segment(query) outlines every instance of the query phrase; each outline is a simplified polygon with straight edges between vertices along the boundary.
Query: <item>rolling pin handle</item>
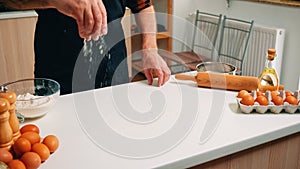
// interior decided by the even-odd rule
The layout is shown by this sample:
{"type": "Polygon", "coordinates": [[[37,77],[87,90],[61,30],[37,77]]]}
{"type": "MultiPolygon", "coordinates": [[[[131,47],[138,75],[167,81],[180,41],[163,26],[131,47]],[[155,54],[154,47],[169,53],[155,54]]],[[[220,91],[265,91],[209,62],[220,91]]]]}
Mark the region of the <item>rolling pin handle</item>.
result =
{"type": "Polygon", "coordinates": [[[196,77],[194,76],[183,74],[176,74],[175,77],[176,79],[181,80],[189,80],[197,82],[196,81],[196,77]]]}

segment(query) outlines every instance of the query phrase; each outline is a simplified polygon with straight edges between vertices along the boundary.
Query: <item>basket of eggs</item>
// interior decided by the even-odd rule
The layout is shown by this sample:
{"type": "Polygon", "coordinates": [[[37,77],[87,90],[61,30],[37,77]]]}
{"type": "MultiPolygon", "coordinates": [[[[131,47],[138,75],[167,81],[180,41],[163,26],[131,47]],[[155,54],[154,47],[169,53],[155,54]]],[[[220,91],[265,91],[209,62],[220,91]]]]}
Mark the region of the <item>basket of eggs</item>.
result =
{"type": "Polygon", "coordinates": [[[262,114],[267,112],[276,113],[286,112],[287,113],[294,113],[299,112],[300,108],[300,91],[293,92],[289,91],[282,90],[280,91],[267,91],[264,93],[259,91],[255,91],[249,92],[245,90],[242,90],[238,92],[237,96],[237,100],[239,107],[243,113],[252,113],[256,112],[258,113],[262,113],[262,114]]]}

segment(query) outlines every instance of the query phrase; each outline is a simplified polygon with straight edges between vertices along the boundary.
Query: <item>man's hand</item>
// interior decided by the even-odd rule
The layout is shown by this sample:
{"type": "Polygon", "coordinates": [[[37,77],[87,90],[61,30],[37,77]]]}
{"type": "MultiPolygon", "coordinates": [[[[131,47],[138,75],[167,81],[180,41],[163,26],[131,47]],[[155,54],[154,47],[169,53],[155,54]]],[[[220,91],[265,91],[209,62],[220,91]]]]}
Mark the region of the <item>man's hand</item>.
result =
{"type": "Polygon", "coordinates": [[[152,85],[153,81],[153,77],[155,74],[158,78],[158,86],[162,86],[163,85],[169,80],[171,72],[170,71],[166,63],[159,54],[158,55],[157,49],[144,49],[142,58],[143,64],[144,69],[143,70],[148,81],[148,85],[152,85]]]}
{"type": "Polygon", "coordinates": [[[105,7],[102,0],[0,0],[4,5],[14,9],[21,10],[34,9],[38,9],[55,8],[62,13],[75,19],[78,25],[79,34],[82,38],[86,38],[88,40],[92,38],[95,40],[97,40],[99,36],[107,33],[107,16],[105,7]]]}
{"type": "Polygon", "coordinates": [[[107,33],[107,15],[105,7],[102,1],[103,0],[49,0],[48,2],[53,6],[59,11],[64,14],[74,18],[76,21],[78,25],[79,34],[82,38],[86,38],[88,40],[92,39],[97,40],[101,34],[102,35],[103,35],[107,33]]]}
{"type": "Polygon", "coordinates": [[[153,80],[153,75],[157,76],[158,78],[158,86],[160,86],[164,84],[169,80],[171,72],[166,63],[158,53],[157,51],[156,32],[156,21],[154,11],[155,13],[153,6],[144,9],[137,14],[135,14],[135,18],[138,25],[142,33],[143,40],[142,45],[143,54],[142,58],[143,62],[143,70],[147,79],[148,79],[148,84],[152,86],[153,80]]]}

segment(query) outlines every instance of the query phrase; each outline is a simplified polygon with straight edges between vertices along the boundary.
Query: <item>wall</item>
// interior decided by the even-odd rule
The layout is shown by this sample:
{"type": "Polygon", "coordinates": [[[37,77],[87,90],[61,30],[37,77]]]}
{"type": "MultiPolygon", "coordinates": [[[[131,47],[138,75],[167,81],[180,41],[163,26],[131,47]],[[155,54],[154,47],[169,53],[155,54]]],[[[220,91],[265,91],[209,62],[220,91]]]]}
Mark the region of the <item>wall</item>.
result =
{"type": "MultiPolygon", "coordinates": [[[[177,17],[187,18],[189,14],[194,12],[197,9],[204,11],[215,13],[221,13],[231,17],[234,17],[247,20],[253,19],[256,24],[282,28],[286,30],[285,44],[283,53],[281,57],[282,57],[281,83],[284,84],[286,89],[292,90],[296,90],[298,87],[298,82],[300,74],[300,58],[298,55],[300,47],[299,38],[300,40],[300,20],[298,19],[300,16],[300,8],[274,5],[259,3],[240,1],[235,0],[231,1],[228,8],[226,0],[184,0],[186,1],[178,0],[174,0],[174,8],[173,14],[177,17]]],[[[182,34],[184,27],[176,25],[173,29],[174,36],[180,38],[185,38],[182,34]]],[[[173,47],[174,51],[181,49],[176,42],[175,42],[173,47]]]]}

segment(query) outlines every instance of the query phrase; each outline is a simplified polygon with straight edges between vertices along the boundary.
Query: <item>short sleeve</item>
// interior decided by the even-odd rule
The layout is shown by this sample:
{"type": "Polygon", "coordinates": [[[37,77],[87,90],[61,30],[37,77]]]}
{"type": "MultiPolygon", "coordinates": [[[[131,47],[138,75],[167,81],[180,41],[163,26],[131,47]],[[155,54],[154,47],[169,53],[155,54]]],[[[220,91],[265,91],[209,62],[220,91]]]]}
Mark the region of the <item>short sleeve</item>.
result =
{"type": "Polygon", "coordinates": [[[146,8],[151,6],[152,5],[151,0],[126,0],[126,6],[131,9],[132,13],[137,13],[146,8]]]}

